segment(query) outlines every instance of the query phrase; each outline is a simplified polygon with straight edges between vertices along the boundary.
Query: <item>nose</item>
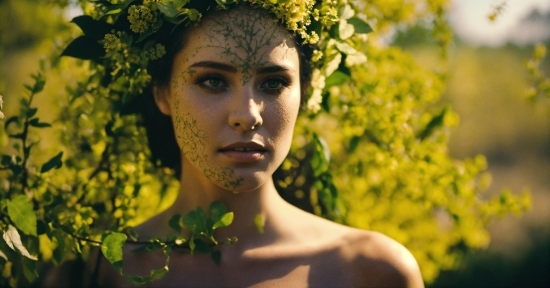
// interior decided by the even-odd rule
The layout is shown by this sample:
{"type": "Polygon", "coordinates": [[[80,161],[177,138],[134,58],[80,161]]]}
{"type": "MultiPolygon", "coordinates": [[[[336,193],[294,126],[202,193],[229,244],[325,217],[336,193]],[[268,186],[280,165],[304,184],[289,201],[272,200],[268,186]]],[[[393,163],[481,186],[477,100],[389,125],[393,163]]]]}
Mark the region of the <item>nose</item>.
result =
{"type": "Polygon", "coordinates": [[[245,86],[238,94],[240,95],[235,95],[234,100],[231,104],[231,110],[228,118],[229,124],[233,129],[244,132],[252,130],[256,130],[263,124],[263,120],[261,114],[261,103],[257,103],[254,98],[253,94],[250,90],[246,91],[245,86]]]}

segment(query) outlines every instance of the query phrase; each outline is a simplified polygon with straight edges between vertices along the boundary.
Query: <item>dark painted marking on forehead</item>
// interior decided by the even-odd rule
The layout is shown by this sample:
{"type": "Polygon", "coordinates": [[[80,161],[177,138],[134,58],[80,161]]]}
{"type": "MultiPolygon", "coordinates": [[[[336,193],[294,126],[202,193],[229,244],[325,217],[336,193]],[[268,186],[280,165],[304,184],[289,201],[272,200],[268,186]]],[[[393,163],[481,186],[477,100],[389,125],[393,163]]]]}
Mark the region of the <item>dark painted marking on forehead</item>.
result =
{"type": "MultiPolygon", "coordinates": [[[[274,40],[284,42],[284,39],[291,37],[287,30],[277,24],[271,16],[263,11],[246,9],[237,9],[226,13],[217,17],[208,19],[211,22],[202,27],[208,42],[205,46],[212,48],[217,48],[224,57],[224,61],[228,61],[231,65],[235,67],[243,74],[242,79],[242,83],[248,82],[251,78],[252,74],[252,70],[268,65],[268,61],[264,57],[268,51],[263,49],[270,47],[274,40]],[[222,39],[216,38],[220,36],[224,37],[222,39]]],[[[268,70],[273,68],[264,67],[268,70]]]]}

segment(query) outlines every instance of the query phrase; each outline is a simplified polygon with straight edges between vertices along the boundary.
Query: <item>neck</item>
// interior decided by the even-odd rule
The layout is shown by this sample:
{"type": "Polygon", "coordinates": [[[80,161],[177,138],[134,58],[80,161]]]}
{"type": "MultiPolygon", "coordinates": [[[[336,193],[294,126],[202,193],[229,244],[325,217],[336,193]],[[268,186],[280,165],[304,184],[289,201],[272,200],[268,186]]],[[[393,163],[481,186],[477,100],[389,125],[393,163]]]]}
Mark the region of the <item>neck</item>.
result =
{"type": "Polygon", "coordinates": [[[272,236],[277,236],[279,229],[278,220],[291,205],[284,201],[277,192],[271,178],[265,183],[259,187],[251,191],[236,193],[226,190],[218,186],[207,180],[203,181],[193,177],[188,177],[182,173],[181,185],[178,197],[173,205],[170,209],[170,213],[184,215],[190,211],[200,207],[207,211],[209,205],[215,201],[222,201],[227,207],[228,211],[234,212],[234,218],[233,222],[230,226],[216,230],[216,238],[222,241],[227,238],[236,237],[239,239],[239,243],[247,247],[254,245],[261,245],[261,243],[243,243],[250,239],[259,240],[266,237],[250,237],[250,235],[261,235],[253,220],[259,215],[265,220],[265,233],[261,236],[266,236],[273,240],[272,236]]]}

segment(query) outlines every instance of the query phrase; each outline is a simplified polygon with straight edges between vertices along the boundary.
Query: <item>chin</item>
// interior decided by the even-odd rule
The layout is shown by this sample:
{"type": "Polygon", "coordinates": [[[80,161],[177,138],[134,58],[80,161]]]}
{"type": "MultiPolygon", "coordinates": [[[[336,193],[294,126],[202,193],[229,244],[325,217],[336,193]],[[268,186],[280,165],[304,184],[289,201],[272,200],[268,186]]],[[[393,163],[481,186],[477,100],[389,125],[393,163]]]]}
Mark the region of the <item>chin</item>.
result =
{"type": "Polygon", "coordinates": [[[224,183],[223,182],[222,188],[226,189],[234,193],[242,193],[251,192],[257,190],[261,187],[267,184],[271,178],[269,174],[269,177],[266,172],[262,171],[263,172],[257,172],[251,175],[247,173],[235,173],[235,177],[234,180],[224,183]]]}

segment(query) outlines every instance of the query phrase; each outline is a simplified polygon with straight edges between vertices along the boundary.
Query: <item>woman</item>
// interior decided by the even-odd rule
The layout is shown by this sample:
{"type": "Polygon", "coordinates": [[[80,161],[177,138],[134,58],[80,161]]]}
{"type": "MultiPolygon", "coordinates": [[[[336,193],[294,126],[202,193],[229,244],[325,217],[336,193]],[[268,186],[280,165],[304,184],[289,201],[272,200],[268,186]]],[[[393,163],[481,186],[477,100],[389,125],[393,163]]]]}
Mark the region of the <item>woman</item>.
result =
{"type": "MultiPolygon", "coordinates": [[[[334,223],[298,209],[284,201],[276,191],[272,176],[289,152],[294,126],[299,112],[302,92],[308,83],[306,62],[303,58],[303,49],[291,33],[275,21],[267,12],[241,5],[226,11],[218,11],[204,17],[197,26],[186,28],[182,35],[172,39],[178,48],[171,59],[166,59],[171,69],[164,77],[153,74],[153,99],[161,112],[170,117],[181,157],[180,188],[177,200],[170,208],[135,229],[141,240],[163,237],[171,232],[168,222],[173,215],[186,213],[199,207],[205,208],[214,201],[222,201],[236,215],[230,227],[217,230],[216,238],[221,239],[235,237],[239,239],[235,244],[220,246],[221,258],[219,266],[206,254],[171,251],[168,275],[150,285],[158,287],[241,287],[245,286],[268,287],[422,287],[423,283],[416,261],[405,248],[393,240],[379,233],[359,230],[334,223]],[[253,221],[259,214],[264,221],[263,233],[259,232],[253,221]]],[[[127,244],[125,248],[123,273],[129,275],[144,275],[165,264],[165,255],[160,252],[134,252],[135,245],[127,244]]],[[[104,259],[97,263],[90,263],[90,267],[100,267],[95,280],[101,286],[125,287],[131,285],[104,259]]]]}

